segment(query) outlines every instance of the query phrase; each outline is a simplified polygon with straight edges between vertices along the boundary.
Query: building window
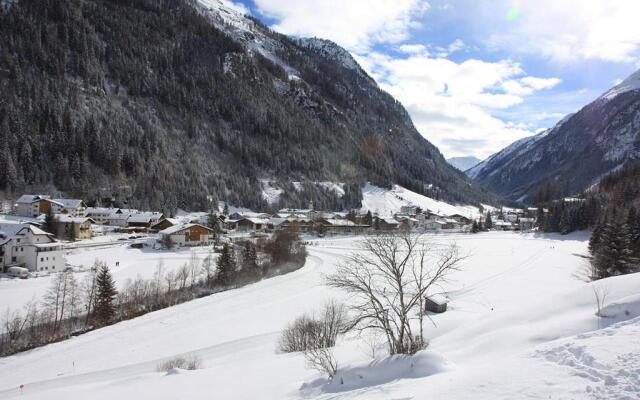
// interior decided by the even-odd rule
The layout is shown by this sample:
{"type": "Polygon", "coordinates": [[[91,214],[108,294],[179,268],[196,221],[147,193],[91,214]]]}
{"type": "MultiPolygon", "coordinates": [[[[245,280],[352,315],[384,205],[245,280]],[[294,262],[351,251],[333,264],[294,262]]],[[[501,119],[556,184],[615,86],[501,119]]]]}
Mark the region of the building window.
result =
{"type": "Polygon", "coordinates": [[[45,261],[43,260],[45,259],[41,257],[41,262],[45,261]]]}

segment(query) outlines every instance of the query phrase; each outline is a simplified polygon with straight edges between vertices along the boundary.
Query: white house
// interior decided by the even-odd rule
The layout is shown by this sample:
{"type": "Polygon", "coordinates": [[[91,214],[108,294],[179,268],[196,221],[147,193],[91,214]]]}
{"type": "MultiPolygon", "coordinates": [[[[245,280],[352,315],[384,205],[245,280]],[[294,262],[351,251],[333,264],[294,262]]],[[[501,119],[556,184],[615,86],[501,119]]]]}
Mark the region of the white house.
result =
{"type": "Polygon", "coordinates": [[[184,246],[200,246],[212,244],[215,238],[215,232],[211,229],[205,226],[198,224],[188,223],[183,225],[178,225],[172,226],[159,232],[160,237],[163,241],[169,238],[173,244],[181,247],[184,246]]]}
{"type": "Polygon", "coordinates": [[[59,212],[62,214],[67,214],[73,217],[86,217],[86,211],[87,207],[83,200],[77,199],[53,199],[53,201],[57,203],[62,205],[62,210],[59,212]]]}
{"type": "MultiPolygon", "coordinates": [[[[56,240],[52,234],[45,232],[39,228],[31,225],[23,225],[11,236],[0,235],[0,266],[5,270],[10,267],[21,267],[26,268],[30,271],[35,272],[49,271],[50,272],[62,271],[65,266],[65,258],[63,249],[61,243],[56,240]]],[[[2,229],[6,229],[5,225],[2,229]]]]}
{"type": "Polygon", "coordinates": [[[35,218],[43,214],[51,213],[56,214],[61,213],[64,208],[63,204],[51,199],[48,195],[38,195],[24,194],[16,201],[15,208],[15,214],[24,217],[35,218]]]}
{"type": "Polygon", "coordinates": [[[88,207],[86,210],[86,216],[92,219],[99,224],[106,224],[110,216],[120,210],[116,208],[98,207],[88,207]]]}

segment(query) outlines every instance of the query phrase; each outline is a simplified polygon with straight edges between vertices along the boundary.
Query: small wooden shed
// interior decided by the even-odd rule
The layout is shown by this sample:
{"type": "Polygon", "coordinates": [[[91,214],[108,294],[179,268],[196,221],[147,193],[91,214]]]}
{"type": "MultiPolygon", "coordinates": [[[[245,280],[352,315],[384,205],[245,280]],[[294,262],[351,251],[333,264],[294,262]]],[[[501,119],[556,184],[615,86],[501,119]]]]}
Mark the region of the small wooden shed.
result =
{"type": "Polygon", "coordinates": [[[436,294],[432,295],[425,296],[425,312],[428,311],[436,313],[442,313],[446,311],[449,300],[445,295],[441,294],[436,294]]]}

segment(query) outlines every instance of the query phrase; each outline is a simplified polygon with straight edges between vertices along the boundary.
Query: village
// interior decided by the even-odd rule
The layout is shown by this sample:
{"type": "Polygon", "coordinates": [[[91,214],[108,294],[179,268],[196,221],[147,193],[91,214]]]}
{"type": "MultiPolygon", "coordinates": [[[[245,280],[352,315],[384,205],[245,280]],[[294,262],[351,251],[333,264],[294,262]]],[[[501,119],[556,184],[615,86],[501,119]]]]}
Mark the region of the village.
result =
{"type": "Polygon", "coordinates": [[[460,213],[449,215],[411,205],[402,206],[394,215],[380,215],[375,211],[364,209],[337,212],[316,210],[311,202],[306,209],[282,209],[274,214],[255,212],[244,209],[229,209],[224,203],[215,211],[189,213],[180,211],[174,216],[165,216],[162,212],[110,207],[90,207],[81,199],[54,198],[48,195],[24,194],[12,202],[3,202],[0,217],[0,269],[7,275],[25,278],[33,274],[45,274],[62,271],[67,267],[65,255],[68,250],[80,247],[103,246],[127,243],[134,248],[152,245],[156,248],[211,246],[225,236],[228,240],[266,237],[277,230],[294,229],[301,234],[313,237],[323,237],[327,235],[361,235],[399,230],[420,232],[465,233],[481,230],[528,231],[535,229],[538,212],[537,208],[520,209],[487,207],[474,215],[460,213]]]}

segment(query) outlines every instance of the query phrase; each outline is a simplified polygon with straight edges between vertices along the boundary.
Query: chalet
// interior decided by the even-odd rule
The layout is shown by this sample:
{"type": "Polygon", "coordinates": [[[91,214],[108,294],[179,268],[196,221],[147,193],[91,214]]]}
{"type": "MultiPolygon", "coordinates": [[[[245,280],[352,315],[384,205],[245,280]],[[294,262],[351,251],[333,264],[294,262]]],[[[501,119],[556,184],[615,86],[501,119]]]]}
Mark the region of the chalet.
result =
{"type": "Polygon", "coordinates": [[[471,219],[466,216],[459,214],[454,214],[447,217],[460,223],[465,225],[470,224],[472,223],[471,219]]]}
{"type": "Polygon", "coordinates": [[[178,219],[170,218],[166,218],[149,227],[153,230],[158,232],[173,226],[180,224],[180,222],[178,219]]]}
{"type": "Polygon", "coordinates": [[[203,225],[190,223],[182,225],[174,225],[159,232],[161,240],[166,240],[168,237],[176,246],[203,246],[212,244],[215,239],[215,232],[211,229],[203,225]]]}
{"type": "Polygon", "coordinates": [[[293,229],[302,232],[309,232],[314,229],[314,225],[312,220],[308,218],[288,218],[279,225],[278,229],[293,229]]]}
{"type": "Polygon", "coordinates": [[[287,208],[279,210],[277,214],[290,216],[293,215],[298,215],[302,217],[302,218],[306,218],[311,219],[316,218],[321,214],[314,210],[312,205],[307,209],[297,209],[287,208]]]}
{"type": "Polygon", "coordinates": [[[68,214],[56,214],[53,219],[54,233],[58,238],[64,238],[68,240],[77,240],[90,239],[92,236],[91,226],[96,222],[92,219],[87,217],[74,217],[68,214]]]}
{"type": "Polygon", "coordinates": [[[328,233],[337,234],[356,233],[360,233],[371,226],[368,225],[358,224],[346,219],[323,219],[318,220],[314,223],[316,227],[321,227],[328,233]]]}
{"type": "Polygon", "coordinates": [[[105,224],[110,226],[114,226],[127,227],[127,221],[131,213],[129,210],[123,209],[114,209],[112,213],[106,218],[105,224]]]}
{"type": "MultiPolygon", "coordinates": [[[[65,261],[64,252],[61,244],[56,240],[52,234],[45,232],[39,228],[31,225],[21,225],[12,236],[0,235],[0,267],[5,270],[11,267],[19,267],[26,268],[30,271],[62,271],[65,266],[65,261]]],[[[4,230],[6,226],[1,227],[4,230]]]]}
{"type": "Polygon", "coordinates": [[[428,220],[424,223],[424,227],[426,230],[435,231],[439,231],[443,229],[444,228],[442,227],[447,225],[447,223],[443,221],[438,219],[439,220],[428,220]]]}
{"type": "Polygon", "coordinates": [[[133,214],[128,217],[126,222],[128,227],[134,227],[147,228],[151,227],[152,223],[152,221],[151,216],[143,214],[133,214]]]}
{"type": "Polygon", "coordinates": [[[270,220],[266,218],[247,217],[239,220],[236,225],[236,229],[239,231],[258,231],[266,229],[270,220]]]}
{"type": "Polygon", "coordinates": [[[398,229],[400,225],[398,221],[392,218],[383,218],[375,217],[374,222],[374,227],[379,230],[389,231],[390,230],[394,230],[398,229]]]}
{"type": "Polygon", "coordinates": [[[61,213],[64,207],[63,204],[53,200],[47,195],[33,195],[27,194],[22,196],[16,201],[15,210],[15,214],[19,216],[35,218],[41,215],[50,213],[54,214],[61,213]]]}
{"type": "Polygon", "coordinates": [[[416,215],[418,212],[419,207],[412,205],[404,205],[406,206],[401,206],[400,210],[400,214],[407,215],[416,215]]]}
{"type": "Polygon", "coordinates": [[[224,229],[229,230],[235,230],[239,221],[239,219],[233,219],[230,217],[226,219],[225,218],[223,225],[224,229]]]}
{"type": "Polygon", "coordinates": [[[447,310],[447,306],[449,299],[445,296],[441,294],[430,295],[425,297],[425,312],[443,313],[447,310]]]}
{"type": "Polygon", "coordinates": [[[102,207],[88,207],[85,212],[85,216],[91,218],[98,224],[107,224],[108,220],[111,215],[117,213],[118,209],[102,207]]]}
{"type": "Polygon", "coordinates": [[[520,218],[518,222],[519,229],[522,231],[529,231],[533,229],[535,225],[536,219],[534,218],[520,218]]]}
{"type": "Polygon", "coordinates": [[[418,219],[408,215],[396,215],[395,218],[399,223],[401,229],[413,229],[417,227],[419,223],[418,219]]]}
{"type": "Polygon", "coordinates": [[[498,221],[493,222],[493,225],[494,229],[499,230],[506,231],[513,230],[514,226],[514,224],[510,222],[501,220],[496,220],[498,221]]]}
{"type": "Polygon", "coordinates": [[[286,221],[286,218],[277,217],[273,217],[268,220],[267,225],[267,229],[272,230],[278,229],[282,223],[286,221]]]}
{"type": "Polygon", "coordinates": [[[53,201],[62,205],[62,209],[60,211],[61,214],[67,214],[73,217],[86,217],[86,211],[87,207],[83,200],[77,199],[54,199],[53,201]]]}

